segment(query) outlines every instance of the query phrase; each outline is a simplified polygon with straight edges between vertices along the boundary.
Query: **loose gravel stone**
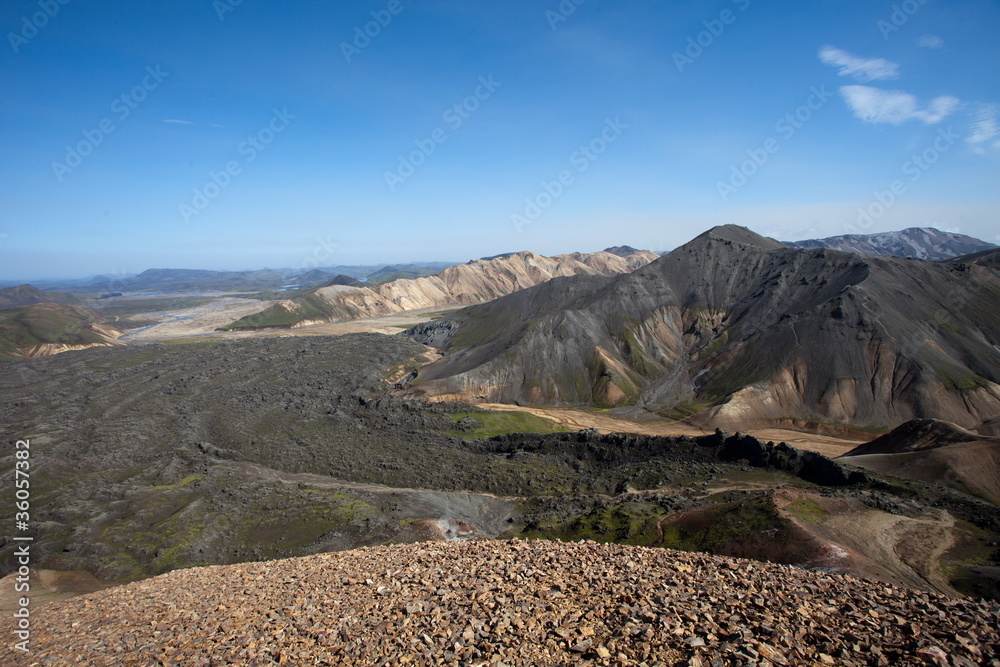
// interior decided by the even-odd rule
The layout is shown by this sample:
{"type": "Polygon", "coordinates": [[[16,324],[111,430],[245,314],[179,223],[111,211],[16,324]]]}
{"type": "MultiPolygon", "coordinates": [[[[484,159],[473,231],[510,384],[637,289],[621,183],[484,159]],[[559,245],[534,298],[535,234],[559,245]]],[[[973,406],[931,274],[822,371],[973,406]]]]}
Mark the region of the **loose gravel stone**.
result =
{"type": "Polygon", "coordinates": [[[1000,605],[974,600],[960,600],[849,577],[770,564],[668,550],[590,543],[480,541],[383,546],[277,561],[178,570],[159,577],[42,607],[32,614],[32,643],[29,655],[5,646],[0,663],[14,665],[377,665],[534,666],[578,664],[609,665],[919,665],[1000,665],[1000,605]]]}

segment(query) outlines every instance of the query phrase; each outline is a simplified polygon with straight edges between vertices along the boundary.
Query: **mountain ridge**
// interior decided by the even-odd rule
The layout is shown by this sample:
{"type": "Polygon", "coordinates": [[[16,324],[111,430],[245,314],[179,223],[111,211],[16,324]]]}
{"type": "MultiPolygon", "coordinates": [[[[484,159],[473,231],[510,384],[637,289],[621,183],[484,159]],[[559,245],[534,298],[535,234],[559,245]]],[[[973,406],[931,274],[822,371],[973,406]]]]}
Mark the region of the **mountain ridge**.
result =
{"type": "Polygon", "coordinates": [[[969,236],[953,232],[947,232],[930,227],[920,228],[914,227],[898,231],[869,234],[852,234],[790,242],[785,243],[791,247],[802,248],[829,248],[846,252],[853,252],[866,255],[887,256],[929,260],[944,260],[996,248],[994,245],[969,236]]]}
{"type": "Polygon", "coordinates": [[[918,416],[934,416],[972,427],[1000,413],[1000,316],[992,305],[1000,300],[1000,281],[993,272],[978,266],[867,256],[825,249],[794,249],[739,227],[728,226],[712,229],[637,271],[614,278],[562,279],[412,328],[411,337],[440,346],[446,356],[423,369],[408,391],[415,395],[486,402],[561,405],[626,406],[681,418],[699,414],[697,421],[735,429],[791,416],[885,428],[918,416]]]}
{"type": "Polygon", "coordinates": [[[0,289],[0,309],[48,302],[50,303],[79,304],[79,299],[74,295],[66,293],[44,291],[31,284],[27,284],[0,289]]]}
{"type": "Polygon", "coordinates": [[[29,304],[0,309],[0,361],[10,361],[36,358],[73,350],[80,350],[98,346],[125,345],[117,339],[121,332],[100,322],[100,316],[92,310],[76,305],[47,302],[37,302],[29,304]]]}
{"type": "Polygon", "coordinates": [[[433,276],[396,280],[372,286],[324,286],[297,299],[280,301],[259,313],[245,317],[223,328],[229,330],[304,326],[310,324],[353,319],[439,306],[454,306],[485,302],[560,276],[587,274],[610,275],[629,272],[656,258],[656,254],[644,250],[624,258],[607,252],[566,254],[547,257],[528,251],[519,251],[488,259],[479,259],[450,267],[433,276]]]}

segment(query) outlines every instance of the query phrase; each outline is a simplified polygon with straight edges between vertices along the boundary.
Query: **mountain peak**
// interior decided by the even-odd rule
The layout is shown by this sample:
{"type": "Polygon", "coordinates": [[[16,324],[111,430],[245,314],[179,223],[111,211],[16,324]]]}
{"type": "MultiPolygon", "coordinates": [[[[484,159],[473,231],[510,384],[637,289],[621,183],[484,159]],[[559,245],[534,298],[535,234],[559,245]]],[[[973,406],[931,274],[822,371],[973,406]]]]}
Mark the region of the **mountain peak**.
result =
{"type": "Polygon", "coordinates": [[[602,251],[622,257],[627,257],[640,252],[641,251],[629,245],[624,245],[620,246],[615,246],[606,248],[602,251]]]}
{"type": "Polygon", "coordinates": [[[949,421],[930,418],[909,420],[888,433],[861,445],[844,454],[844,457],[862,455],[899,453],[933,449],[959,443],[978,441],[988,437],[971,431],[949,421]]]}
{"type": "Polygon", "coordinates": [[[773,239],[760,235],[745,227],[731,224],[727,224],[714,227],[695,238],[692,243],[704,240],[716,240],[755,246],[768,250],[783,248],[785,245],[773,239]]]}

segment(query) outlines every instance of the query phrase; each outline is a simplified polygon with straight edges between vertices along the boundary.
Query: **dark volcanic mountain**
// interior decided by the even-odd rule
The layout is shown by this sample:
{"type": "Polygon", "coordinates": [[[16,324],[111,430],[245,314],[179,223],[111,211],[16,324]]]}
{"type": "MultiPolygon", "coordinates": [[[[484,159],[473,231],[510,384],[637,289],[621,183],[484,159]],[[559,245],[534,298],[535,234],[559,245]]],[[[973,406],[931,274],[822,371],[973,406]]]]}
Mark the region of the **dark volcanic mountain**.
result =
{"type": "Polygon", "coordinates": [[[338,275],[329,280],[321,285],[321,287],[327,287],[337,285],[342,285],[358,287],[365,285],[362,282],[350,276],[339,274],[338,275]]]}
{"type": "Polygon", "coordinates": [[[624,406],[728,428],[747,428],[794,418],[886,428],[917,417],[936,417],[970,428],[1000,414],[1000,277],[975,264],[927,262],[851,254],[824,249],[794,249],[740,227],[726,226],[713,229],[633,273],[614,277],[586,276],[563,278],[478,306],[471,307],[413,329],[409,335],[442,348],[447,356],[423,369],[408,391],[412,394],[507,403],[624,406]]]}
{"type": "Polygon", "coordinates": [[[862,444],[842,456],[847,457],[865,455],[910,453],[935,449],[957,444],[984,440],[984,436],[951,423],[935,419],[918,419],[902,424],[888,433],[867,443],[862,444]]]}
{"type": "Polygon", "coordinates": [[[846,235],[786,243],[791,247],[804,248],[826,248],[868,255],[885,256],[933,260],[947,259],[994,248],[995,246],[972,237],[951,232],[946,232],[933,228],[908,228],[900,231],[863,235],[846,235]]]}
{"type": "Polygon", "coordinates": [[[627,257],[641,251],[629,245],[624,245],[622,246],[615,246],[607,248],[603,251],[622,257],[627,257]]]}
{"type": "Polygon", "coordinates": [[[994,503],[1000,503],[1000,437],[991,437],[964,429],[948,422],[931,419],[923,419],[904,423],[889,433],[859,446],[847,453],[839,460],[881,473],[950,486],[975,495],[994,503]]]}

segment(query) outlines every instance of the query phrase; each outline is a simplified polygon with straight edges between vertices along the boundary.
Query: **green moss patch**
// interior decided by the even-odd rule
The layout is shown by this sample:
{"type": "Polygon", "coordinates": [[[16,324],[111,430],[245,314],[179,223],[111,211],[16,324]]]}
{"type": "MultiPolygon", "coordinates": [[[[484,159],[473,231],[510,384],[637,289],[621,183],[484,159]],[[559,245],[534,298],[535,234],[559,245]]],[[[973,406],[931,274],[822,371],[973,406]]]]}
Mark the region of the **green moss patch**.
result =
{"type": "Polygon", "coordinates": [[[583,539],[589,539],[599,542],[616,543],[645,546],[654,546],[659,538],[657,525],[663,514],[663,510],[656,505],[638,502],[625,502],[612,505],[599,507],[569,521],[558,523],[553,522],[528,524],[519,536],[526,539],[556,539],[564,541],[577,541],[583,539]]]}
{"type": "Polygon", "coordinates": [[[818,524],[822,518],[827,514],[820,505],[811,499],[803,497],[796,500],[785,507],[785,510],[797,519],[804,522],[812,524],[818,524]]]}
{"type": "Polygon", "coordinates": [[[684,513],[663,524],[662,546],[688,551],[701,551],[722,555],[790,564],[806,563],[818,556],[817,547],[805,534],[779,515],[769,498],[760,498],[745,501],[720,504],[684,513]]]}
{"type": "Polygon", "coordinates": [[[479,428],[467,431],[447,430],[443,432],[469,438],[487,438],[497,435],[515,433],[547,433],[568,432],[569,429],[553,421],[530,413],[518,411],[500,411],[496,412],[468,412],[451,414],[452,423],[456,423],[462,419],[468,417],[483,425],[479,428]]]}

